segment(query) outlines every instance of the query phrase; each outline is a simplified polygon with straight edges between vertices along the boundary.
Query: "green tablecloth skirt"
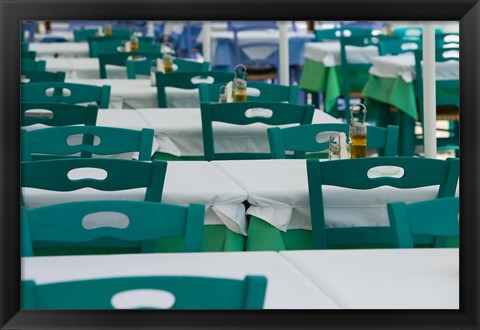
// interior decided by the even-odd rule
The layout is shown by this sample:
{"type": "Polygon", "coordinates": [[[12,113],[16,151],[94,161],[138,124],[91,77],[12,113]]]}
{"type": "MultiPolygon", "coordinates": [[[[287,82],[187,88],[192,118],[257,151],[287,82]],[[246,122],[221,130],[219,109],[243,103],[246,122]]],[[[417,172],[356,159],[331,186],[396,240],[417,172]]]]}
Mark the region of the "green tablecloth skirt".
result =
{"type": "MultiPolygon", "coordinates": [[[[80,247],[76,246],[68,247],[41,247],[35,249],[35,256],[62,255],[106,254],[129,253],[137,253],[139,249],[123,242],[115,241],[114,247],[106,247],[111,245],[112,240],[105,240],[89,243],[87,247],[80,247]]],[[[242,251],[245,250],[246,237],[229,230],[225,225],[206,225],[204,228],[204,237],[203,241],[202,252],[242,251]]],[[[155,241],[154,252],[183,252],[183,237],[173,237],[171,238],[166,238],[155,241]]]]}
{"type": "MultiPolygon", "coordinates": [[[[312,230],[294,229],[283,232],[259,218],[251,216],[249,224],[248,233],[246,244],[246,251],[271,251],[294,250],[300,250],[313,249],[312,230]]],[[[392,244],[386,243],[379,243],[369,244],[365,243],[359,244],[349,244],[343,243],[341,244],[329,244],[329,249],[347,249],[370,248],[393,248],[392,244]]],[[[447,243],[448,247],[458,247],[460,242],[456,239],[448,239],[447,243]]],[[[417,244],[418,248],[428,246],[425,244],[417,244]]],[[[375,229],[371,229],[373,234],[375,229]]]]}

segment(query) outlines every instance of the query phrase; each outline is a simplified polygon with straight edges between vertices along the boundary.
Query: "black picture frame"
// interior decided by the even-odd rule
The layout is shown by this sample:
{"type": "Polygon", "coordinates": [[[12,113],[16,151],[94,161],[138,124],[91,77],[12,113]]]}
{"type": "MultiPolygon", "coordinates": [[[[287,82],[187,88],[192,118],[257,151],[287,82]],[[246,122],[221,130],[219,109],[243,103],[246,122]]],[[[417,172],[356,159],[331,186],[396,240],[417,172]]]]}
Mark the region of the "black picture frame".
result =
{"type": "Polygon", "coordinates": [[[480,5],[477,0],[417,0],[368,0],[364,1],[346,0],[172,0],[24,0],[0,0],[1,47],[0,172],[0,208],[1,212],[0,233],[0,263],[1,279],[0,324],[3,329],[218,329],[300,329],[304,328],[331,329],[479,329],[479,324],[479,218],[479,133],[480,129],[479,113],[480,5]],[[20,281],[19,209],[20,157],[19,133],[20,67],[20,20],[66,20],[70,19],[99,20],[256,20],[321,20],[460,21],[461,54],[460,69],[461,86],[460,99],[462,109],[461,120],[461,162],[460,185],[461,222],[460,263],[460,310],[347,310],[218,311],[20,311],[19,285],[20,281]]]}

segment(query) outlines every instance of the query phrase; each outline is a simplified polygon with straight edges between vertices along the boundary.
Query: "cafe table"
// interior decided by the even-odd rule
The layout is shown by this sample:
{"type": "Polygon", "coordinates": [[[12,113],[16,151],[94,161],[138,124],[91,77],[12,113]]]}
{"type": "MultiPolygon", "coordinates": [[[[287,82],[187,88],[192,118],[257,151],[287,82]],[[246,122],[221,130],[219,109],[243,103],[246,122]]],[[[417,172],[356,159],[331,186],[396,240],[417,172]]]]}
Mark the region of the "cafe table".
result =
{"type": "MultiPolygon", "coordinates": [[[[61,71],[66,73],[66,79],[100,79],[99,61],[98,58],[45,58],[46,64],[46,71],[52,71],[54,72],[61,71]]],[[[127,79],[126,67],[107,65],[106,68],[108,77],[118,79],[127,79]]]]}
{"type": "MultiPolygon", "coordinates": [[[[149,79],[66,79],[66,82],[83,84],[98,85],[96,86],[108,85],[111,87],[110,98],[110,104],[109,108],[114,109],[129,109],[152,108],[158,108],[157,87],[152,85],[149,79]]],[[[175,108],[200,107],[199,93],[197,89],[190,90],[172,87],[166,87],[166,91],[168,102],[168,107],[175,108]]]]}
{"type": "Polygon", "coordinates": [[[293,265],[314,283],[319,289],[330,297],[341,309],[459,309],[459,248],[439,248],[435,249],[423,248],[409,249],[329,250],[293,251],[281,251],[280,255],[293,265]]]}
{"type": "MultiPolygon", "coordinates": [[[[168,163],[162,198],[162,203],[185,205],[192,203],[199,203],[205,205],[206,214],[205,218],[203,251],[243,251],[247,229],[244,201],[248,198],[246,192],[209,162],[201,161],[181,162],[173,161],[168,163]]],[[[51,191],[33,188],[22,188],[23,202],[25,207],[31,208],[66,202],[92,200],[143,200],[145,195],[145,188],[116,191],[101,191],[90,188],[85,188],[68,192],[51,191]]],[[[171,251],[176,252],[181,251],[181,238],[169,238],[156,241],[156,251],[171,251]]],[[[76,179],[89,178],[99,178],[96,169],[82,168],[70,174],[76,179]]],[[[112,217],[113,222],[122,220],[112,217]]]]}
{"type": "MultiPolygon", "coordinates": [[[[157,142],[159,146],[158,151],[159,153],[171,155],[177,157],[195,157],[204,156],[202,129],[201,112],[199,108],[167,108],[163,109],[137,109],[136,111],[150,127],[154,129],[157,142]]],[[[214,122],[213,125],[215,145],[217,152],[235,152],[266,153],[270,152],[267,133],[267,129],[272,126],[261,123],[256,123],[248,125],[237,125],[226,123],[214,122]]],[[[322,111],[316,110],[313,118],[312,123],[338,123],[338,120],[322,111]]],[[[282,125],[286,127],[292,125],[282,125]]]]}
{"type": "Polygon", "coordinates": [[[29,51],[35,51],[38,59],[47,59],[56,57],[61,58],[89,58],[89,47],[87,42],[55,42],[47,43],[37,42],[29,43],[29,51]]]}
{"type": "MultiPolygon", "coordinates": [[[[161,276],[200,276],[222,278],[243,279],[248,275],[258,275],[267,277],[267,285],[264,305],[264,309],[338,309],[336,303],[288,261],[277,253],[271,252],[233,252],[229,253],[173,253],[106,255],[72,256],[26,257],[21,259],[21,280],[32,280],[39,284],[43,284],[68,281],[110,278],[115,277],[161,276]]],[[[134,308],[134,306],[145,306],[150,295],[124,295],[124,308],[134,308]]],[[[155,305],[160,304],[161,300],[156,300],[155,305]]],[[[157,299],[162,297],[153,296],[157,299]]]]}
{"type": "MultiPolygon", "coordinates": [[[[369,79],[363,89],[363,93],[366,97],[365,103],[369,109],[377,111],[379,118],[379,125],[384,126],[391,123],[388,118],[388,106],[392,106],[399,110],[399,136],[400,148],[399,153],[403,156],[409,156],[413,154],[415,137],[414,133],[415,125],[415,121],[418,120],[417,97],[415,90],[415,58],[413,53],[410,52],[394,56],[390,55],[384,56],[380,56],[372,58],[372,66],[369,71],[369,79]]],[[[444,62],[438,62],[435,64],[436,76],[436,80],[459,80],[459,61],[453,60],[444,62]]],[[[449,96],[459,97],[457,92],[437,90],[437,94],[442,93],[449,93],[449,96]]]]}
{"type": "MultiPolygon", "coordinates": [[[[330,41],[326,42],[310,42],[305,44],[305,60],[300,81],[300,86],[302,90],[312,93],[323,93],[324,97],[324,110],[328,112],[333,109],[341,93],[341,57],[340,53],[341,49],[339,41],[330,41]]],[[[357,47],[353,46],[346,46],[348,60],[353,63],[371,63],[372,57],[378,56],[378,46],[357,47]]]]}
{"type": "MultiPolygon", "coordinates": [[[[276,250],[313,249],[310,210],[306,165],[306,160],[296,159],[270,159],[264,160],[211,161],[211,163],[223,172],[247,192],[249,206],[246,212],[250,217],[246,247],[247,251],[258,250],[276,250]]],[[[367,190],[359,190],[330,186],[324,186],[323,191],[326,228],[355,227],[384,227],[389,226],[387,203],[401,201],[408,203],[437,198],[438,186],[432,186],[409,189],[401,189],[385,186],[367,190]]],[[[378,175],[393,175],[397,174],[398,169],[391,167],[383,167],[377,170],[378,175]]],[[[388,243],[390,238],[383,238],[388,243]]]]}

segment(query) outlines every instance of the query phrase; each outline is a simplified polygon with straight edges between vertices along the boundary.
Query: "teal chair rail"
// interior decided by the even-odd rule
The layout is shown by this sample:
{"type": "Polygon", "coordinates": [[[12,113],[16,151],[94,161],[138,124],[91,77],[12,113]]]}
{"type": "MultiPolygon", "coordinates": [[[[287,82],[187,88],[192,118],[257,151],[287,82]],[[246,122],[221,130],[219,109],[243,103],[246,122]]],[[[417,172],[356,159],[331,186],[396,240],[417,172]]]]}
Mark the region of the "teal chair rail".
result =
{"type": "MultiPolygon", "coordinates": [[[[448,197],[454,197],[459,175],[459,159],[453,158],[444,160],[410,157],[375,157],[367,158],[327,161],[322,162],[315,159],[307,160],[307,172],[314,247],[318,249],[324,249],[328,247],[328,241],[334,241],[347,244],[353,243],[378,243],[378,241],[369,241],[377,239],[382,243],[391,243],[391,227],[377,227],[377,237],[362,237],[362,227],[350,228],[326,228],[323,201],[322,185],[328,185],[354,189],[366,190],[382,186],[389,186],[402,189],[439,185],[437,198],[448,197]],[[368,178],[368,170],[379,166],[394,166],[402,168],[404,172],[402,177],[385,176],[368,178]],[[380,239],[388,239],[382,242],[380,239]]],[[[365,228],[371,231],[371,227],[365,228]]]]}
{"type": "Polygon", "coordinates": [[[383,40],[378,44],[379,50],[379,56],[392,55],[397,55],[409,52],[413,52],[417,49],[422,49],[422,44],[420,40],[404,39],[393,39],[389,40],[383,40]]]}
{"type": "MultiPolygon", "coordinates": [[[[127,70],[127,79],[136,79],[137,75],[150,75],[151,71],[152,63],[157,58],[162,58],[162,53],[160,56],[152,57],[146,56],[145,55],[146,59],[134,60],[127,60],[126,64],[127,70]]],[[[173,72],[196,72],[200,71],[205,72],[209,71],[210,66],[210,62],[199,62],[191,60],[187,60],[178,58],[174,58],[173,63],[177,66],[177,70],[173,72]]],[[[156,62],[154,64],[156,67],[156,62]]]]}
{"type": "Polygon", "coordinates": [[[22,256],[34,256],[34,249],[37,242],[42,242],[45,248],[45,242],[70,245],[85,243],[107,238],[112,238],[117,240],[140,243],[140,253],[152,253],[155,240],[168,237],[184,237],[184,252],[200,252],[202,245],[205,209],[205,205],[193,204],[187,207],[153,202],[102,200],[65,203],[29,209],[22,208],[22,256]],[[105,222],[113,212],[118,218],[114,226],[105,222]],[[90,217],[104,215],[100,223],[95,223],[90,217]]]}
{"type": "Polygon", "coordinates": [[[175,87],[183,89],[198,89],[200,84],[223,83],[228,83],[234,79],[234,74],[229,72],[215,72],[217,71],[205,72],[199,71],[197,72],[177,72],[167,73],[157,72],[156,77],[158,104],[160,108],[167,108],[168,103],[166,93],[166,87],[175,87]]]}
{"type": "MultiPolygon", "coordinates": [[[[449,237],[459,237],[459,197],[451,197],[449,198],[440,198],[435,200],[406,204],[402,202],[387,204],[390,223],[392,229],[394,246],[398,248],[414,248],[414,235],[425,235],[444,238],[449,237]]],[[[445,239],[440,240],[435,239],[435,247],[445,247],[445,239]]]]}
{"type": "MultiPolygon", "coordinates": [[[[277,159],[287,158],[286,150],[294,151],[293,158],[305,158],[306,152],[319,152],[328,150],[329,146],[328,137],[318,142],[317,136],[324,132],[344,132],[348,138],[349,132],[349,124],[343,123],[336,124],[317,124],[303,125],[285,128],[274,127],[267,130],[272,158],[277,159]]],[[[367,150],[379,149],[379,154],[385,156],[397,156],[399,127],[390,125],[386,128],[371,126],[367,126],[367,150]]]]}
{"type": "Polygon", "coordinates": [[[46,82],[64,82],[65,78],[65,72],[51,72],[39,70],[22,70],[21,74],[23,75],[21,76],[25,78],[29,81],[25,81],[25,83],[46,82]]]}
{"type": "Polygon", "coordinates": [[[88,187],[104,191],[112,191],[139,188],[146,188],[145,201],[161,202],[162,195],[167,165],[167,161],[160,161],[144,162],[131,160],[98,158],[81,158],[77,159],[64,159],[52,160],[30,161],[21,163],[21,186],[56,191],[71,191],[88,187]],[[90,178],[74,179],[69,179],[69,173],[74,169],[90,168],[102,170],[107,173],[105,179],[90,178]]]}
{"type": "MultiPolygon", "coordinates": [[[[247,101],[257,101],[262,102],[266,101],[273,102],[287,102],[291,104],[297,104],[299,88],[297,85],[284,86],[282,85],[259,82],[247,81],[247,101]],[[248,95],[248,89],[252,89],[258,94],[252,95],[248,95]]],[[[227,84],[211,84],[206,86],[209,88],[199,88],[200,96],[201,103],[218,102],[221,87],[227,84]]]]}
{"type": "Polygon", "coordinates": [[[74,38],[74,42],[79,42],[88,41],[89,38],[97,37],[96,36],[99,30],[95,29],[75,29],[77,30],[73,30],[74,38]]]}
{"type": "MultiPolygon", "coordinates": [[[[235,103],[201,103],[201,108],[202,128],[205,160],[237,159],[246,159],[271,158],[270,154],[258,153],[216,153],[214,143],[213,122],[220,122],[241,125],[248,125],[254,123],[263,123],[269,125],[275,125],[298,124],[302,125],[311,123],[315,109],[313,105],[297,105],[284,103],[266,102],[237,102],[235,103]]],[[[199,88],[208,88],[205,84],[199,88]]]]}
{"type": "Polygon", "coordinates": [[[107,74],[106,65],[124,66],[125,68],[127,65],[127,61],[135,56],[142,58],[144,57],[152,59],[153,58],[159,58],[163,55],[159,52],[151,52],[140,51],[136,52],[121,52],[105,53],[101,53],[98,55],[99,63],[99,74],[101,79],[107,79],[107,74]]]}
{"type": "MultiPolygon", "coordinates": [[[[57,283],[38,285],[33,281],[22,281],[21,297],[22,309],[116,309],[112,302],[115,295],[121,292],[140,289],[158,290],[170,292],[175,297],[172,309],[263,309],[267,283],[267,278],[263,276],[246,276],[243,280],[219,278],[184,276],[145,276],[143,277],[122,277],[57,283]]],[[[136,309],[159,309],[158,305],[162,306],[161,302],[152,306],[141,305],[136,309]]]]}
{"type": "Polygon", "coordinates": [[[85,106],[63,103],[35,102],[21,102],[21,126],[29,126],[35,124],[42,124],[50,126],[80,125],[95,126],[98,113],[98,105],[89,105],[85,106]]]}
{"type": "Polygon", "coordinates": [[[94,102],[101,108],[106,109],[109,107],[111,87],[106,85],[102,86],[98,86],[82,84],[59,82],[41,82],[37,83],[22,84],[21,88],[21,97],[23,102],[60,102],[72,104],[77,104],[81,103],[94,102]]]}
{"type": "Polygon", "coordinates": [[[315,35],[315,41],[319,42],[323,42],[327,40],[338,40],[342,37],[367,37],[372,36],[373,30],[364,28],[346,27],[341,28],[323,29],[318,29],[314,31],[315,35]]]}
{"type": "Polygon", "coordinates": [[[55,127],[28,131],[25,129],[21,129],[21,157],[22,161],[26,161],[57,158],[64,158],[73,155],[77,153],[81,153],[81,157],[91,157],[92,154],[99,155],[112,155],[130,152],[139,152],[139,161],[150,161],[151,157],[154,134],[153,129],[145,128],[140,131],[121,128],[93,126],[65,126],[63,127],[55,127]],[[82,143],[74,145],[69,144],[69,138],[77,135],[82,135],[82,143]]]}
{"type": "Polygon", "coordinates": [[[34,59],[22,59],[21,62],[21,69],[22,71],[27,70],[32,70],[45,71],[46,69],[46,61],[44,60],[35,61],[34,59]]]}

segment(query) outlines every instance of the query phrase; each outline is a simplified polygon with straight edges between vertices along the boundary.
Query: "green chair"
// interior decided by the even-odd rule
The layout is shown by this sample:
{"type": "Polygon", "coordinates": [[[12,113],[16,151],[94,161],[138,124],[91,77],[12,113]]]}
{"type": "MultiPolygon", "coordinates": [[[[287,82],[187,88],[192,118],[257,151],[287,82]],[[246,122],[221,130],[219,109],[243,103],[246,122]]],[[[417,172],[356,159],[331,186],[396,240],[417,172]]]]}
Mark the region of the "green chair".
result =
{"type": "Polygon", "coordinates": [[[58,82],[41,82],[39,83],[22,84],[21,89],[21,97],[23,102],[60,102],[72,104],[77,104],[81,103],[94,102],[101,108],[106,109],[109,107],[111,87],[106,85],[102,86],[98,86],[82,84],[58,82]]]}
{"type": "Polygon", "coordinates": [[[421,40],[422,36],[422,27],[412,26],[407,26],[403,27],[398,27],[393,29],[392,32],[392,36],[411,39],[421,40]]]}
{"type": "Polygon", "coordinates": [[[96,29],[75,29],[77,30],[73,30],[74,38],[74,42],[81,42],[88,41],[89,38],[96,37],[98,32],[98,30],[96,29]]]}
{"type": "Polygon", "coordinates": [[[158,58],[162,56],[161,52],[156,53],[144,52],[116,52],[112,53],[101,53],[98,55],[99,65],[99,74],[101,79],[107,79],[107,74],[106,65],[112,65],[126,67],[128,59],[137,56],[141,58],[158,58]]]}
{"type": "MultiPolygon", "coordinates": [[[[97,57],[101,53],[110,53],[121,52],[124,45],[131,38],[129,37],[113,35],[108,37],[94,37],[88,39],[89,47],[89,57],[97,57]]],[[[153,43],[153,37],[139,37],[139,50],[149,52],[161,52],[161,45],[153,43]]]]}
{"type": "Polygon", "coordinates": [[[387,204],[390,224],[394,238],[394,247],[401,248],[414,248],[415,235],[431,236],[436,237],[434,247],[446,247],[444,243],[446,242],[445,238],[459,236],[459,197],[452,197],[407,204],[401,202],[387,204]]]}
{"type": "Polygon", "coordinates": [[[22,51],[21,54],[21,59],[26,59],[35,60],[36,58],[36,52],[34,51],[22,51]]]}
{"type": "Polygon", "coordinates": [[[203,72],[199,71],[197,72],[176,72],[168,73],[156,72],[157,95],[159,108],[167,108],[168,104],[166,92],[166,87],[174,87],[193,90],[198,88],[200,84],[213,83],[228,83],[234,79],[234,73],[226,72],[218,72],[214,71],[210,72],[203,72]]]}
{"type": "MultiPolygon", "coordinates": [[[[126,64],[127,70],[127,79],[136,79],[137,75],[150,75],[152,64],[152,61],[162,57],[161,53],[160,56],[153,57],[145,56],[145,59],[135,60],[127,60],[126,64]]],[[[200,71],[205,72],[209,71],[210,63],[208,62],[197,62],[192,60],[188,60],[176,58],[173,61],[174,65],[176,65],[176,70],[173,72],[196,72],[200,71]]],[[[156,66],[156,62],[152,65],[156,66]]]]}
{"type": "MultiPolygon", "coordinates": [[[[340,123],[336,124],[317,124],[303,125],[285,128],[274,127],[267,130],[272,158],[277,159],[291,158],[304,159],[306,156],[306,152],[319,152],[328,150],[329,146],[328,135],[325,139],[318,141],[317,136],[324,132],[344,132],[348,138],[349,132],[349,124],[340,123]],[[293,151],[295,152],[287,157],[286,151],[293,151]]],[[[398,126],[389,125],[387,128],[372,126],[367,126],[367,132],[368,136],[367,143],[367,150],[379,149],[379,154],[385,156],[396,156],[398,147],[398,134],[399,130],[398,126]]]]}
{"type": "Polygon", "coordinates": [[[27,83],[44,82],[64,82],[65,78],[65,72],[51,72],[39,70],[22,70],[22,78],[28,80],[27,83]]]}
{"type": "Polygon", "coordinates": [[[151,202],[108,200],[64,203],[28,209],[22,207],[22,257],[34,256],[34,249],[38,241],[44,248],[49,241],[56,247],[60,244],[70,245],[79,244],[106,239],[112,239],[139,243],[140,253],[153,253],[153,240],[169,237],[184,236],[184,252],[200,252],[202,246],[205,206],[192,203],[189,207],[151,202]],[[95,220],[94,216],[100,217],[95,220]]]}
{"type": "MultiPolygon", "coordinates": [[[[286,102],[292,104],[297,104],[299,87],[295,85],[286,86],[261,82],[257,82],[247,81],[247,101],[256,101],[261,102],[265,101],[276,102],[286,102]],[[259,95],[251,93],[249,94],[249,89],[251,89],[259,95]]],[[[211,84],[199,88],[200,98],[200,103],[218,102],[221,87],[227,84],[211,84]]]]}
{"type": "Polygon", "coordinates": [[[143,304],[139,301],[138,306],[130,309],[216,309],[263,309],[267,283],[267,278],[263,276],[246,276],[244,280],[220,278],[185,276],[144,276],[142,277],[122,277],[54,283],[39,285],[32,281],[22,281],[21,300],[23,309],[116,309],[121,307],[115,305],[115,296],[119,293],[127,291],[144,290],[158,290],[162,293],[169,292],[175,297],[173,305],[164,307],[165,302],[143,304]]]}
{"type": "Polygon", "coordinates": [[[374,157],[367,158],[327,161],[320,161],[316,159],[307,160],[307,171],[313,242],[315,249],[325,249],[332,244],[392,244],[391,227],[353,227],[327,228],[325,224],[325,218],[323,202],[323,185],[342,187],[353,189],[367,190],[383,186],[389,186],[402,189],[408,189],[435,185],[439,186],[437,198],[454,197],[459,175],[459,159],[453,158],[444,160],[410,157],[374,157]],[[403,175],[399,177],[392,177],[387,175],[379,177],[373,176],[369,177],[368,170],[381,166],[395,166],[403,169],[403,175]]]}
{"type": "Polygon", "coordinates": [[[413,52],[417,49],[421,49],[422,45],[420,40],[402,39],[393,39],[389,40],[383,40],[378,44],[379,48],[379,56],[392,55],[397,55],[409,52],[413,52]]]}
{"type": "Polygon", "coordinates": [[[46,69],[46,61],[44,60],[35,61],[34,59],[22,59],[21,62],[21,69],[22,71],[27,70],[34,70],[45,71],[46,69]]]}
{"type": "Polygon", "coordinates": [[[435,46],[438,48],[458,48],[459,46],[460,38],[459,33],[436,33],[435,36],[435,46]]]}
{"type": "Polygon", "coordinates": [[[98,112],[98,105],[90,105],[86,106],[61,103],[21,102],[21,126],[23,127],[38,124],[42,124],[50,126],[78,125],[95,126],[98,112]]]}
{"type": "Polygon", "coordinates": [[[347,55],[347,47],[352,46],[359,47],[378,46],[378,43],[384,38],[376,37],[340,37],[341,75],[342,82],[341,93],[345,102],[345,112],[344,117],[347,123],[350,122],[350,100],[353,98],[362,99],[366,98],[362,93],[363,88],[369,78],[369,70],[372,65],[371,63],[352,63],[347,55]]]}
{"type": "Polygon", "coordinates": [[[318,29],[314,31],[315,35],[315,42],[323,42],[329,40],[338,40],[342,37],[368,37],[372,36],[373,30],[365,28],[345,27],[340,28],[324,29],[318,29]]]}
{"type": "MultiPolygon", "coordinates": [[[[437,138],[437,145],[439,149],[451,149],[455,150],[457,156],[459,156],[459,139],[460,135],[459,118],[460,114],[459,79],[452,80],[436,80],[436,102],[437,110],[436,119],[439,121],[449,121],[448,137],[441,137],[437,138]]],[[[419,121],[422,126],[422,132],[424,131],[423,108],[424,97],[423,96],[423,70],[422,66],[423,54],[422,49],[415,51],[415,71],[416,75],[415,84],[415,90],[418,102],[419,121]]],[[[449,61],[459,61],[459,48],[448,48],[436,47],[435,54],[437,63],[449,61]]],[[[418,137],[415,144],[423,144],[423,135],[418,137]]]]}
{"type": "Polygon", "coordinates": [[[145,128],[140,131],[128,129],[111,127],[89,126],[62,126],[28,131],[25,129],[21,129],[21,157],[22,161],[28,161],[42,159],[67,158],[80,152],[82,157],[91,157],[92,154],[99,155],[112,155],[130,152],[139,152],[139,161],[150,161],[151,157],[154,134],[153,129],[145,128]],[[70,145],[69,138],[76,135],[81,135],[82,139],[80,144],[70,145]]]}
{"type": "MultiPolygon", "coordinates": [[[[245,159],[268,159],[272,156],[268,153],[216,153],[215,148],[213,126],[213,122],[220,122],[238,125],[248,125],[254,123],[261,123],[269,125],[275,125],[298,124],[302,125],[311,123],[315,109],[313,105],[297,105],[284,103],[266,102],[237,102],[233,103],[201,103],[201,111],[204,154],[206,160],[245,159]]],[[[204,84],[201,88],[207,87],[204,84]]]]}

